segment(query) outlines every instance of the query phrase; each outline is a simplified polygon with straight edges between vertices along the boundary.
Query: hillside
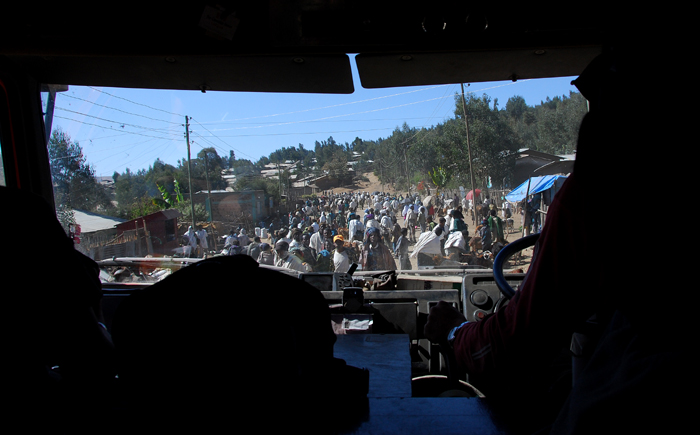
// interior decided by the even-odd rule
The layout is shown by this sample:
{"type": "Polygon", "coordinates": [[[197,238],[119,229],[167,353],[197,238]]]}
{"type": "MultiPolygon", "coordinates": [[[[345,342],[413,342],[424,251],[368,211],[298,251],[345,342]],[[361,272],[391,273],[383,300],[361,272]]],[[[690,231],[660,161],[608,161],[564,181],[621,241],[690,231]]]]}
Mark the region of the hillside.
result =
{"type": "Polygon", "coordinates": [[[381,191],[385,189],[390,192],[393,188],[389,185],[382,185],[377,176],[370,172],[362,174],[370,181],[362,181],[358,182],[351,186],[346,186],[333,189],[333,192],[338,193],[354,191],[366,191],[368,192],[381,191]]]}

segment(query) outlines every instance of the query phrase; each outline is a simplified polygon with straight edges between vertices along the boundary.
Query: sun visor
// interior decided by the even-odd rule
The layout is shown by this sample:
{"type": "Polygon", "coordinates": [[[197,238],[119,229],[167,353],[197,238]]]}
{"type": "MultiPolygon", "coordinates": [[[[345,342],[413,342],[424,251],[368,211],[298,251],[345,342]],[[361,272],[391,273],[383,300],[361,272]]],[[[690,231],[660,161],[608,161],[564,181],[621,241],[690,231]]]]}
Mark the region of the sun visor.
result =
{"type": "Polygon", "coordinates": [[[355,57],[362,88],[380,88],[437,84],[464,83],[558,77],[579,75],[592,60],[601,53],[601,46],[588,47],[504,50],[475,51],[465,52],[446,52],[391,54],[360,54],[355,57]]]}
{"type": "Polygon", "coordinates": [[[39,82],[112,87],[217,91],[350,94],[354,92],[352,73],[349,57],[345,54],[317,55],[303,55],[257,56],[198,56],[194,55],[172,56],[89,56],[71,55],[49,56],[8,56],[21,65],[39,82]]]}

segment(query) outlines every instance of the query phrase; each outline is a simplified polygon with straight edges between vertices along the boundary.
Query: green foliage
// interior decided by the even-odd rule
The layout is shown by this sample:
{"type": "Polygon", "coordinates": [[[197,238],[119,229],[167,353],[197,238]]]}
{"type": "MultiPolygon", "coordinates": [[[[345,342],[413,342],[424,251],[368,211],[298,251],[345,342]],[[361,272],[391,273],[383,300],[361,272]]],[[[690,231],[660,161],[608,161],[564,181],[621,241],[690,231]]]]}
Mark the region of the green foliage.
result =
{"type": "Polygon", "coordinates": [[[227,185],[222,176],[222,172],[225,162],[218,154],[215,148],[209,147],[201,150],[197,155],[197,157],[188,162],[187,158],[178,159],[178,166],[171,171],[170,175],[181,182],[183,192],[190,193],[190,183],[193,192],[204,191],[209,189],[214,190],[224,189],[227,185]],[[191,178],[190,175],[190,166],[191,168],[191,178]]]}
{"type": "MultiPolygon", "coordinates": [[[[203,180],[202,188],[197,190],[204,190],[208,188],[215,190],[224,189],[226,184],[222,176],[222,171],[227,164],[226,159],[220,157],[215,148],[209,147],[201,150],[197,155],[197,159],[194,160],[193,175],[198,180],[203,180]]],[[[232,155],[235,162],[235,156],[232,155]]]]}
{"type": "MultiPolygon", "coordinates": [[[[148,185],[146,181],[146,170],[141,170],[136,173],[131,172],[128,168],[125,172],[117,176],[112,176],[115,180],[115,193],[119,217],[132,219],[132,209],[142,207],[135,207],[144,197],[149,203],[151,196],[149,191],[153,185],[148,185]]],[[[155,195],[156,191],[151,193],[155,195]]]]}
{"type": "Polygon", "coordinates": [[[434,185],[441,189],[445,188],[450,179],[450,175],[445,169],[441,167],[436,167],[438,168],[433,168],[433,172],[428,172],[434,185]]]}
{"type": "MultiPolygon", "coordinates": [[[[323,168],[325,165],[333,160],[337,160],[339,153],[346,153],[346,148],[336,142],[331,135],[327,141],[315,142],[315,156],[317,160],[317,167],[323,168]]],[[[347,155],[346,160],[347,162],[347,155]]]]}
{"type": "MultiPolygon", "coordinates": [[[[191,205],[191,201],[188,199],[177,203],[174,208],[179,211],[181,216],[180,220],[184,222],[188,222],[191,218],[192,214],[191,205]]],[[[194,209],[195,221],[199,222],[208,221],[208,214],[204,205],[202,204],[195,204],[194,209]]]]}
{"type": "MultiPolygon", "coordinates": [[[[416,159],[410,151],[418,142],[416,129],[409,127],[407,123],[404,123],[401,128],[396,127],[391,136],[385,139],[380,141],[374,152],[375,166],[375,172],[383,183],[389,184],[393,185],[396,190],[403,190],[414,184],[412,181],[413,176],[416,171],[416,163],[421,159],[416,159]]],[[[420,175],[418,182],[422,177],[420,175]]]]}
{"type": "Polygon", "coordinates": [[[521,96],[515,96],[510,98],[506,104],[506,114],[508,118],[512,119],[517,121],[522,120],[526,112],[528,112],[530,108],[527,105],[524,98],[521,96]]]}
{"type": "Polygon", "coordinates": [[[74,210],[64,204],[58,204],[57,202],[56,211],[57,218],[63,229],[66,234],[68,234],[70,225],[76,224],[74,210]]]}
{"type": "MultiPolygon", "coordinates": [[[[182,194],[190,192],[189,167],[187,159],[179,159],[177,167],[157,159],[148,169],[142,169],[135,173],[128,168],[122,173],[115,173],[113,177],[115,181],[115,194],[118,207],[118,216],[126,218],[139,217],[139,213],[148,214],[162,209],[174,207],[177,202],[182,200],[182,194]],[[151,202],[150,206],[144,206],[144,202],[151,202]]],[[[246,162],[252,166],[248,160],[235,160],[233,153],[227,158],[221,158],[214,148],[204,148],[198,153],[196,158],[191,160],[192,172],[192,191],[225,189],[226,184],[222,176],[222,168],[231,164],[232,157],[234,167],[244,166],[246,162]]]]}
{"type": "Polygon", "coordinates": [[[464,112],[461,95],[455,95],[455,119],[446,122],[444,128],[446,167],[453,171],[465,186],[470,186],[469,150],[471,149],[472,167],[475,180],[483,180],[490,176],[493,180],[506,180],[514,171],[516,151],[524,145],[508,123],[505,114],[491,107],[489,96],[476,97],[468,94],[465,101],[469,131],[469,146],[467,146],[466,126],[464,119],[464,112]]]}
{"type": "Polygon", "coordinates": [[[53,133],[48,144],[48,151],[54,191],[55,203],[67,209],[76,209],[107,214],[112,212],[113,208],[109,193],[95,178],[95,171],[91,165],[87,163],[80,146],[77,142],[73,142],[68,134],[57,128],[53,133]]]}
{"type": "Polygon", "coordinates": [[[254,176],[259,174],[259,168],[250,161],[245,159],[241,160],[236,160],[231,168],[233,170],[233,174],[239,177],[254,176]]]}
{"type": "Polygon", "coordinates": [[[323,170],[327,172],[330,177],[338,180],[342,184],[346,184],[352,181],[352,177],[347,166],[347,155],[341,150],[337,149],[333,155],[323,167],[323,170]]]}
{"type": "Polygon", "coordinates": [[[238,179],[235,187],[237,191],[254,190],[261,190],[265,192],[266,196],[278,198],[280,193],[279,186],[280,182],[276,179],[273,180],[261,177],[250,177],[246,178],[240,178],[238,179]]]}
{"type": "Polygon", "coordinates": [[[163,198],[156,198],[158,197],[152,199],[152,203],[162,209],[166,209],[169,208],[175,204],[172,198],[165,188],[161,184],[156,184],[157,187],[162,197],[163,198]]]}
{"type": "Polygon", "coordinates": [[[174,196],[167,191],[163,185],[157,184],[156,185],[161,195],[161,198],[153,198],[152,201],[154,205],[158,206],[162,209],[174,208],[179,204],[183,202],[183,197],[178,180],[174,180],[174,196]]]}
{"type": "Polygon", "coordinates": [[[152,199],[148,196],[143,196],[131,204],[124,217],[130,219],[135,219],[157,212],[162,210],[163,208],[153,203],[152,199]]]}

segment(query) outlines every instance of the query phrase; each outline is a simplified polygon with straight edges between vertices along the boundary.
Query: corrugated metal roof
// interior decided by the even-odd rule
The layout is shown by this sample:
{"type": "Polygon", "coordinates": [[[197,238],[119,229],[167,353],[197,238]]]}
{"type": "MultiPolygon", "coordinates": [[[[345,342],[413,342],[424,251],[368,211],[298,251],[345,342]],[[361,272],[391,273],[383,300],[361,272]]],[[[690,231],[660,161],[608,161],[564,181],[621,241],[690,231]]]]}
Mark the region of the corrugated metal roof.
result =
{"type": "Polygon", "coordinates": [[[108,229],[114,228],[116,224],[124,222],[127,220],[108,216],[100,215],[98,214],[80,210],[74,210],[75,219],[77,224],[79,224],[83,233],[88,233],[108,229]]]}

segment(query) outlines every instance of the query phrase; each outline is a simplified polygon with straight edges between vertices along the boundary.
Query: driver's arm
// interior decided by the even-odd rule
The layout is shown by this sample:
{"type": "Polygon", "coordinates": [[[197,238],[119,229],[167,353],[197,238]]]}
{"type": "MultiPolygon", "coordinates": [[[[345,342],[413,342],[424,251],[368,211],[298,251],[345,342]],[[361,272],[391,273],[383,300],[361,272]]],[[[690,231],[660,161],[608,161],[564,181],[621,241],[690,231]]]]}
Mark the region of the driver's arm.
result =
{"type": "MultiPolygon", "coordinates": [[[[580,269],[594,259],[585,259],[586,252],[590,252],[591,238],[583,229],[587,216],[580,212],[583,207],[575,201],[577,187],[573,174],[566,182],[550,207],[546,225],[540,237],[536,253],[526,278],[514,297],[505,308],[481,321],[467,323],[457,330],[452,343],[458,365],[472,375],[482,375],[488,378],[500,378],[504,372],[526,374],[525,370],[541,369],[562,346],[568,346],[574,326],[588,318],[593,311],[590,297],[591,285],[601,278],[590,271],[580,269]]],[[[450,330],[465,321],[464,316],[447,304],[442,303],[435,306],[431,311],[424,329],[425,336],[434,342],[444,343],[450,330]]]]}
{"type": "Polygon", "coordinates": [[[455,328],[460,328],[465,325],[466,319],[460,312],[453,308],[451,304],[443,301],[441,301],[431,309],[426,325],[424,327],[424,335],[431,341],[435,343],[447,344],[447,339],[450,332],[455,328]]]}

